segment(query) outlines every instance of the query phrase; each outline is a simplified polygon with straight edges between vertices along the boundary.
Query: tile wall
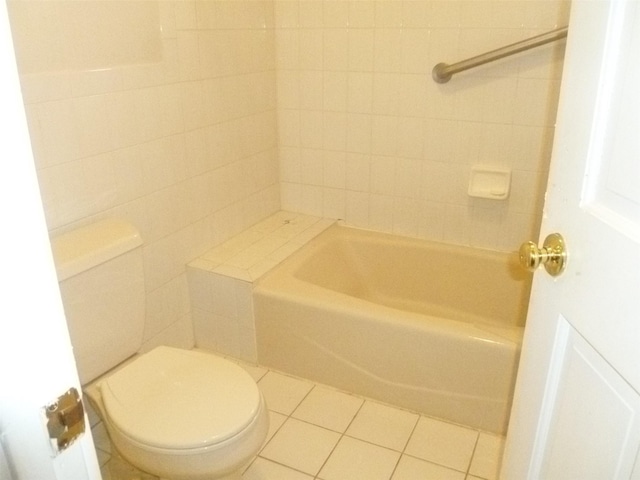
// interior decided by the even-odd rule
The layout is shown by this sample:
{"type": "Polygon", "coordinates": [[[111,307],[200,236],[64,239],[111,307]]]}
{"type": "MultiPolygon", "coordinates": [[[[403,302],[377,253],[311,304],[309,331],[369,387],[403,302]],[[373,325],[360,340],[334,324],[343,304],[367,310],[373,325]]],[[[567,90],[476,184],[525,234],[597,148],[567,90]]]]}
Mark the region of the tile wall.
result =
{"type": "Polygon", "coordinates": [[[86,2],[9,0],[8,4],[35,158],[48,225],[52,235],[109,215],[128,219],[140,229],[145,243],[144,251],[147,297],[147,312],[144,350],[160,343],[191,347],[193,340],[185,265],[200,254],[279,209],[273,3],[269,1],[164,1],[150,2],[90,0],[86,2]],[[112,42],[124,45],[113,50],[112,42]]]}
{"type": "Polygon", "coordinates": [[[158,343],[189,345],[193,342],[185,265],[194,258],[279,209],[345,219],[348,224],[407,235],[511,251],[524,239],[536,237],[549,159],[563,55],[562,44],[542,48],[456,77],[442,86],[429,79],[434,63],[450,62],[566,24],[569,8],[566,0],[434,0],[160,0],[152,2],[120,1],[8,0],[32,141],[48,225],[52,235],[112,214],[131,220],[144,237],[147,287],[146,349],[158,343]],[[466,194],[469,169],[475,164],[510,168],[513,172],[511,197],[504,202],[470,198],[466,194]]]}
{"type": "Polygon", "coordinates": [[[562,26],[568,23],[569,1],[358,0],[280,0],[275,2],[279,140],[282,209],[346,219],[347,223],[371,229],[502,250],[513,250],[527,238],[536,238],[545,187],[562,66],[564,41],[459,75],[444,85],[431,81],[431,67],[440,62],[451,63],[562,26]],[[512,169],[511,196],[505,201],[470,198],[467,194],[468,177],[472,164],[512,169]]]}

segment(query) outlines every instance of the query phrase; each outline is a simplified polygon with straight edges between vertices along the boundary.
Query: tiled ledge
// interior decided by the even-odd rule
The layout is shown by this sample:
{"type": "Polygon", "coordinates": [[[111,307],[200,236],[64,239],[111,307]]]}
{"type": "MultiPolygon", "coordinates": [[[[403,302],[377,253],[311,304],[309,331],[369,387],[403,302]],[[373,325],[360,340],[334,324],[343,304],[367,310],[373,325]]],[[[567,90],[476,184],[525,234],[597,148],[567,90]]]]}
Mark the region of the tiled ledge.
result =
{"type": "Polygon", "coordinates": [[[281,211],[246,230],[220,245],[210,250],[196,260],[190,262],[188,266],[249,282],[255,281],[290,255],[333,224],[337,220],[281,211]]]}
{"type": "Polygon", "coordinates": [[[282,211],[275,214],[209,251],[187,265],[187,273],[196,347],[205,348],[249,362],[257,363],[257,355],[252,293],[254,282],[290,255],[333,224],[335,220],[282,211]]]}

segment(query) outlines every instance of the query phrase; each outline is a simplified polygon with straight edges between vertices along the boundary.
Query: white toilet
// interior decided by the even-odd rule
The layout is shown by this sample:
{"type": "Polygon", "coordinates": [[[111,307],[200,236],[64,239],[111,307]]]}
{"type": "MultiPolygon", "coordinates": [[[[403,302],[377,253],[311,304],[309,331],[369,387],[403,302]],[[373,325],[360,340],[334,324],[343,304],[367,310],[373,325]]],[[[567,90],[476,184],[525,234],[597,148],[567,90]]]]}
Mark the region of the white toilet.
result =
{"type": "Polygon", "coordinates": [[[244,369],[229,361],[207,353],[160,346],[143,355],[135,356],[143,341],[145,293],[140,233],[129,223],[111,218],[61,235],[51,240],[66,314],[80,379],[91,402],[101,415],[113,444],[124,458],[140,469],[163,478],[174,480],[238,479],[242,468],[258,451],[265,440],[268,428],[268,414],[264,400],[254,380],[244,369]]]}

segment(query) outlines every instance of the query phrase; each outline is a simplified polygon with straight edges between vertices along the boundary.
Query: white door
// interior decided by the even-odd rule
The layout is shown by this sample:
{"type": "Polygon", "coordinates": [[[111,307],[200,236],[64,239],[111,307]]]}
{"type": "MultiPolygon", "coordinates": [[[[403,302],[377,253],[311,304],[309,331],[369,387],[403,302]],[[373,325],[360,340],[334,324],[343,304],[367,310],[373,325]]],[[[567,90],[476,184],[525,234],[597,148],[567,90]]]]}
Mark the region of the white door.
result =
{"type": "Polygon", "coordinates": [[[42,409],[71,387],[80,388],[61,302],[35,172],[18,79],[5,1],[0,3],[0,127],[2,141],[0,145],[0,480],[98,480],[100,476],[90,431],[83,435],[67,449],[56,455],[49,440],[42,409]]]}
{"type": "Polygon", "coordinates": [[[640,478],[638,454],[640,443],[640,241],[640,2],[636,0],[573,0],[553,156],[540,237],[557,232],[564,236],[569,257],[565,272],[554,278],[541,269],[536,273],[502,470],[503,480],[604,480],[640,478]]]}

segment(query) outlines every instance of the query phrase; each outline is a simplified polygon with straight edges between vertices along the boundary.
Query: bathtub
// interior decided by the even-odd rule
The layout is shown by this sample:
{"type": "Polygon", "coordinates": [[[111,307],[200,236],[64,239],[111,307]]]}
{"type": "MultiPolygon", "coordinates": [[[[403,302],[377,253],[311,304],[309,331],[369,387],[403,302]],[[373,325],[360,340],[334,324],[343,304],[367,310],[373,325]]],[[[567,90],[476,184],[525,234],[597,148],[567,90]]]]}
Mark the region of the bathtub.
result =
{"type": "Polygon", "coordinates": [[[258,359],[260,364],[421,413],[453,422],[498,433],[506,432],[532,276],[518,270],[515,258],[508,254],[406,238],[333,225],[263,277],[254,288],[254,302],[258,359]]]}

